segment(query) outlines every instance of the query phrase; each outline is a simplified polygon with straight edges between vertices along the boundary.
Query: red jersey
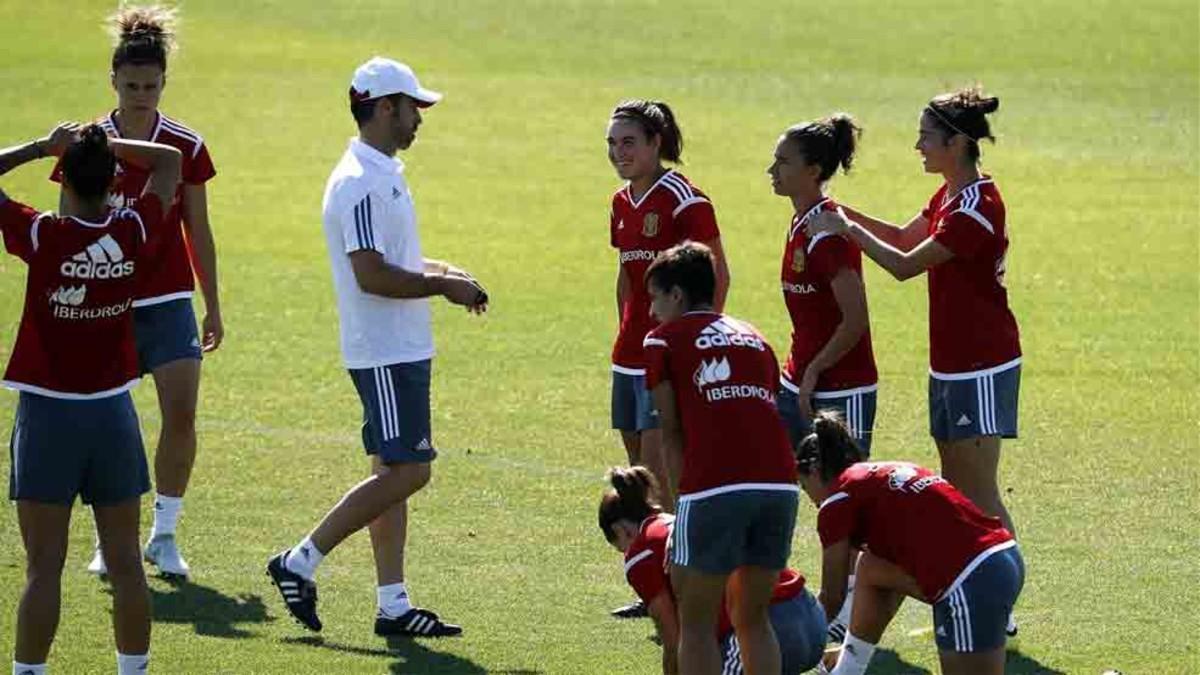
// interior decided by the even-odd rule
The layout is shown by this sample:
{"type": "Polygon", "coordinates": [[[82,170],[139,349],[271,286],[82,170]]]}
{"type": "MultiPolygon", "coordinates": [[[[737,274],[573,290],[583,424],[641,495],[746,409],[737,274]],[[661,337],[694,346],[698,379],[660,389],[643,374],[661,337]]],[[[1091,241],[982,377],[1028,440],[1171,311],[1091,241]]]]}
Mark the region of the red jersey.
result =
{"type": "Polygon", "coordinates": [[[631,284],[620,311],[622,317],[612,353],[613,368],[618,372],[637,375],[643,374],[645,369],[642,339],[658,324],[649,314],[650,301],[644,280],[645,272],[658,253],[686,240],[706,242],[720,237],[714,209],[706,195],[693,186],[685,177],[670,169],[638,200],[634,201],[628,184],[613,195],[610,222],[611,245],[618,250],[621,269],[631,284]]]}
{"type": "MultiPolygon", "coordinates": [[[[666,553],[666,547],[674,522],[674,516],[660,513],[647,518],[642,524],[639,533],[625,553],[625,573],[628,583],[647,606],[664,591],[671,594],[673,603],[675,598],[670,582],[666,553]]],[[[803,593],[805,586],[805,577],[795,570],[786,568],[781,571],[772,595],[772,604],[789,600],[803,593]]],[[[718,621],[718,637],[723,636],[732,631],[732,624],[723,598],[718,621]]]]}
{"type": "MultiPolygon", "coordinates": [[[[184,185],[203,185],[217,174],[207,148],[200,134],[181,123],[158,112],[150,141],[176,147],[182,154],[181,182],[173,202],[164,217],[161,232],[156,233],[155,255],[144,260],[139,273],[135,307],[151,305],[192,296],[194,288],[193,272],[182,230],[181,206],[184,185]]],[[[119,161],[115,181],[109,195],[109,206],[115,209],[133,206],[142,194],[150,176],[150,171],[119,161]]],[[[114,112],[97,122],[112,136],[121,137],[114,112]]],[[[57,164],[50,179],[61,183],[61,168],[57,164]]]]}
{"type": "Polygon", "coordinates": [[[127,391],[140,377],[131,309],[147,233],[161,227],[162,209],[158,197],[148,195],[133,209],[111,210],[104,222],[94,223],[50,213],[39,214],[26,205],[9,200],[0,205],[0,226],[7,251],[28,264],[23,313],[16,340],[4,378],[5,387],[67,400],[101,398],[127,391]]]}
{"type": "Polygon", "coordinates": [[[999,520],[985,515],[967,498],[940,476],[927,469],[905,462],[873,462],[851,465],[837,478],[831,488],[831,495],[821,503],[818,513],[818,531],[823,547],[848,539],[852,546],[866,549],[898,566],[915,579],[929,602],[934,602],[956,587],[957,583],[996,547],[1016,544],[1012,536],[999,520]]]}
{"type": "MultiPolygon", "coordinates": [[[[823,211],[836,211],[837,204],[825,197],[802,216],[793,216],[783,256],[781,272],[781,288],[792,325],[791,349],[783,375],[783,384],[793,391],[813,358],[826,346],[843,317],[831,287],[832,279],[843,269],[849,269],[862,279],[862,256],[859,247],[844,237],[822,233],[810,239],[804,230],[810,218],[823,211]]],[[[869,327],[857,343],[840,359],[820,374],[815,389],[823,393],[875,386],[878,380],[869,327]]]]}
{"type": "Polygon", "coordinates": [[[646,338],[646,387],[651,390],[663,381],[672,384],[684,437],[683,466],[679,489],[682,497],[702,498],[718,492],[739,489],[778,489],[797,490],[796,464],[785,428],[775,405],[775,395],[780,375],[774,352],[754,327],[731,317],[711,312],[692,312],[653,330],[646,338]]]}
{"type": "Polygon", "coordinates": [[[1021,356],[1017,323],[1008,306],[1007,292],[1003,283],[1008,242],[1005,219],[1005,207],[992,178],[985,176],[951,196],[947,195],[947,185],[943,185],[933,196],[922,214],[928,221],[928,235],[954,253],[953,259],[928,269],[931,369],[935,375],[969,373],[1013,362],[1021,356]]]}

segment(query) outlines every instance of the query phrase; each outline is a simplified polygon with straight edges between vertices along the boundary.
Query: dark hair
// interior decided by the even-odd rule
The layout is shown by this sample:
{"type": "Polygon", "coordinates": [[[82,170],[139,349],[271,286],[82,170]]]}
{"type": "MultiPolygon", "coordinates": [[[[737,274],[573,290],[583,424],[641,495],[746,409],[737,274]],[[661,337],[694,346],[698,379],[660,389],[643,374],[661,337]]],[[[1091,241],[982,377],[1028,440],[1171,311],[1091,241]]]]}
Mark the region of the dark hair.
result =
{"type": "Polygon", "coordinates": [[[82,199],[92,201],[105,199],[112,183],[116,168],[116,158],[109,146],[107,135],[99,125],[91,124],[82,129],[79,140],[70,144],[63,153],[61,165],[65,183],[82,199]]]}
{"type": "Polygon", "coordinates": [[[647,284],[653,283],[659,290],[666,292],[678,286],[687,298],[687,306],[712,305],[716,283],[716,274],[711,249],[703,244],[690,241],[684,241],[658,254],[645,273],[644,280],[647,284]]]}
{"type": "Polygon", "coordinates": [[[637,122],[648,140],[656,135],[660,137],[659,159],[680,165],[683,146],[682,134],[671,109],[665,102],[649,100],[626,100],[617,105],[611,114],[611,119],[630,120],[637,122]]]}
{"type": "Polygon", "coordinates": [[[934,123],[951,137],[956,134],[962,134],[968,137],[967,154],[972,162],[978,161],[980,154],[978,142],[985,139],[995,143],[995,138],[991,134],[989,122],[986,116],[998,110],[1000,103],[998,97],[985,97],[981,86],[977,85],[952,92],[938,95],[929,102],[926,109],[934,123]]]}
{"type": "Polygon", "coordinates": [[[123,65],[157,65],[165,72],[167,68],[167,56],[174,46],[174,27],[177,21],[177,10],[160,5],[143,6],[124,6],[109,17],[110,31],[116,41],[111,66],[114,73],[123,65]]]}
{"type": "Polygon", "coordinates": [[[621,520],[628,520],[640,524],[645,518],[661,512],[661,507],[656,498],[658,487],[657,482],[649,470],[641,466],[635,466],[627,468],[613,467],[607,472],[606,477],[612,488],[606,491],[602,497],[598,514],[598,523],[607,540],[613,541],[615,537],[614,524],[621,520]]]}
{"type": "Polygon", "coordinates": [[[374,114],[375,109],[379,101],[386,99],[390,101],[394,107],[399,107],[405,95],[401,93],[392,94],[373,98],[363,98],[352,86],[349,91],[351,113],[356,123],[360,128],[365,124],[370,121],[374,114]]]}
{"type": "Polygon", "coordinates": [[[799,471],[807,476],[817,470],[822,481],[828,482],[840,475],[847,467],[866,459],[865,454],[854,440],[839,413],[831,410],[822,410],[817,413],[813,423],[813,432],[800,441],[796,449],[796,454],[799,471]]]}
{"type": "Polygon", "coordinates": [[[797,144],[800,153],[808,163],[818,165],[821,170],[819,181],[824,182],[830,179],[840,166],[844,173],[848,173],[853,161],[858,140],[861,136],[862,129],[850,114],[840,112],[824,118],[790,127],[785,133],[786,140],[797,144]]]}

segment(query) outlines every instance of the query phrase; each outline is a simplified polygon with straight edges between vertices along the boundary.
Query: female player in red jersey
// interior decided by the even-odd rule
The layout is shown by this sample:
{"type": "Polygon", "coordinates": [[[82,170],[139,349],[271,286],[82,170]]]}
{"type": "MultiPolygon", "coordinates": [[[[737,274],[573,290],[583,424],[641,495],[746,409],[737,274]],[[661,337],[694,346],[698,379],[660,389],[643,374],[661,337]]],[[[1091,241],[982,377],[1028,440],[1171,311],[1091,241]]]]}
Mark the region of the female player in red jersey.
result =
{"type": "Polygon", "coordinates": [[[849,171],[861,131],[851,116],[842,113],[790,127],[778,140],[769,172],[775,193],[789,198],[793,207],[781,267],[781,288],[792,325],[792,342],[777,401],[794,446],[810,432],[813,412],[816,408],[841,410],[861,448],[869,452],[876,406],[877,376],[869,328],[868,310],[859,248],[846,238],[824,234],[809,236],[804,227],[820,212],[836,210],[837,204],[826,195],[826,186],[839,167],[849,171]]]}
{"type": "Polygon", "coordinates": [[[769,620],[769,602],[780,571],[787,565],[798,502],[795,461],[775,400],[779,377],[778,360],[761,334],[747,323],[714,311],[715,269],[708,247],[688,241],[660,253],[645,274],[652,310],[661,323],[645,337],[647,381],[662,422],[663,447],[671,466],[679,466],[677,519],[672,532],[671,579],[680,605],[680,671],[691,674],[718,673],[721,657],[713,633],[727,585],[733,623],[746,671],[752,675],[780,672],[779,645],[769,620]]]}
{"type": "Polygon", "coordinates": [[[863,675],[874,649],[905,595],[933,605],[935,636],[943,672],[949,675],[1001,675],[1005,662],[1006,621],[1024,583],[1024,565],[1014,537],[998,519],[986,515],[957,489],[933,471],[905,462],[861,462],[861,452],[834,412],[818,413],[812,434],[802,441],[797,451],[801,487],[818,508],[817,527],[823,548],[821,601],[829,618],[840,608],[848,573],[848,553],[855,549],[865,551],[859,564],[850,627],[832,675],[863,675]]]}
{"type": "MultiPolygon", "coordinates": [[[[160,98],[166,84],[167,58],[173,45],[175,11],[158,6],[123,6],[109,19],[116,43],[111,62],[111,83],[117,98],[117,108],[99,120],[110,136],[155,142],[175,146],[183,155],[182,180],[174,205],[168,204],[159,252],[140,275],[134,310],[141,371],[152,373],[157,391],[162,423],[154,463],[156,494],[153,525],[144,556],[166,576],[187,577],[190,571],[176,544],[176,526],[195,459],[197,443],[195,425],[202,354],[219,348],[224,334],[218,290],[216,252],[208,216],[206,184],[216,173],[201,134],[159,111],[160,98]],[[194,269],[205,303],[202,335],[198,334],[192,302],[194,269]]],[[[136,202],[147,180],[146,171],[122,165],[109,202],[113,207],[130,206],[136,202]]],[[[104,574],[103,556],[98,550],[88,571],[104,574]]]]}
{"type": "MultiPolygon", "coordinates": [[[[651,316],[642,275],[658,253],[686,239],[705,243],[713,252],[717,267],[717,284],[713,305],[720,310],[730,283],[714,209],[710,199],[677,170],[665,168],[664,163],[680,164],[683,145],[682,133],[668,104],[657,101],[633,100],[620,103],[611,114],[607,132],[608,156],[619,177],[627,182],[612,197],[610,220],[610,244],[619,251],[616,293],[619,327],[612,353],[612,426],[620,431],[630,463],[649,467],[664,487],[670,484],[660,448],[657,416],[644,385],[645,367],[642,339],[657,323],[651,316]]],[[[674,505],[673,495],[666,493],[662,496],[669,511],[674,505]]]]}
{"type": "MultiPolygon", "coordinates": [[[[624,554],[626,580],[646,605],[655,623],[663,650],[662,670],[665,675],[678,673],[677,652],[679,641],[679,623],[674,593],[667,570],[667,542],[675,521],[672,515],[664,513],[655,498],[658,488],[655,480],[646,467],[612,468],[607,476],[612,488],[603,495],[599,509],[599,526],[609,543],[624,554]]],[[[797,675],[816,666],[822,656],[826,626],[824,613],[814,597],[806,590],[804,577],[796,570],[785,568],[780,572],[771,597],[769,616],[780,646],[781,674],[797,675]]],[[[717,633],[721,645],[722,675],[736,675],[743,672],[739,644],[731,626],[727,608],[722,606],[717,633]]]]}
{"type": "Polygon", "coordinates": [[[140,496],[149,489],[148,470],[137,417],[129,391],[139,378],[131,307],[136,291],[136,277],[149,255],[146,242],[158,239],[165,205],[173,198],[180,175],[181,152],[165,145],[110,139],[99,126],[60,125],[47,138],[0,151],[0,175],[38,157],[61,156],[62,182],[58,213],[37,211],[0,193],[0,225],[6,250],[27,264],[25,299],[20,326],[2,384],[19,392],[11,441],[10,499],[14,500],[27,559],[26,584],[18,610],[13,673],[42,675],[58,624],[61,600],[61,573],[67,550],[70,513],[77,496],[93,508],[101,548],[109,561],[119,675],[147,673],[150,632],[150,604],[139,548],[140,496]],[[149,173],[145,189],[135,208],[110,209],[106,202],[119,160],[149,173]]]}
{"type": "Polygon", "coordinates": [[[985,96],[976,87],[934,97],[922,111],[916,150],[923,156],[925,172],[940,174],[944,181],[923,210],[901,227],[852,211],[822,214],[807,226],[813,237],[823,232],[846,235],[861,247],[865,254],[901,281],[928,272],[931,365],[929,387],[930,429],[939,450],[942,474],[985,512],[1001,519],[1011,533],[1015,531],[1000,494],[997,477],[1002,438],[1016,438],[1021,354],[1017,323],[1009,307],[1004,278],[1008,241],[1004,204],[994,180],[979,171],[980,141],[992,138],[987,115],[998,109],[999,99],[985,96]]]}

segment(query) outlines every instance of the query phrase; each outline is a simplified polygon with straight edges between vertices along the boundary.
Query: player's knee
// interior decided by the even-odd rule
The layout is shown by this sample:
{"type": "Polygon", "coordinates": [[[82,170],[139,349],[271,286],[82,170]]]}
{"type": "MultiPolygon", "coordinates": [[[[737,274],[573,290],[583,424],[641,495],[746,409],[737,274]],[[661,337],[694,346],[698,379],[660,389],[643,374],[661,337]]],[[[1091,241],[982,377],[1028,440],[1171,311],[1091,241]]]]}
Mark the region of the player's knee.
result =
{"type": "Polygon", "coordinates": [[[142,564],[140,552],[136,546],[131,549],[113,553],[106,552],[105,562],[110,583],[116,586],[144,584],[144,570],[142,564]]]}
{"type": "Polygon", "coordinates": [[[27,557],[26,579],[30,584],[59,583],[65,561],[65,551],[30,551],[27,557]]]}

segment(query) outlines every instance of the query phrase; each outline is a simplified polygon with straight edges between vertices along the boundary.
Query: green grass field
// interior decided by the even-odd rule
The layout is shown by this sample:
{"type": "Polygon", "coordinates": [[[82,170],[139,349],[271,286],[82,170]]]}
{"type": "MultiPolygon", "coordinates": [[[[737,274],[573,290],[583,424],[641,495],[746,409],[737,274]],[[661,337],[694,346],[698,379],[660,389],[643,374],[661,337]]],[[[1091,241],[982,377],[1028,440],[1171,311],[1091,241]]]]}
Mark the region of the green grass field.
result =
{"type": "MultiPolygon", "coordinates": [[[[606,610],[629,599],[618,557],[599,536],[594,517],[604,469],[625,457],[607,423],[614,256],[607,246],[607,199],[618,183],[605,159],[603,133],[610,106],[624,97],[661,97],[676,107],[686,138],[684,171],[715,200],[733,275],[730,312],[755,322],[781,351],[789,334],[776,276],[789,205],[772,194],[765,173],[777,135],[789,124],[839,110],[853,111],[867,128],[859,164],[831,186],[838,198],[894,220],[910,217],[937,187],[912,150],[918,111],[932,94],[979,79],[1003,101],[984,163],[1004,190],[1012,239],[1008,282],[1026,353],[1020,440],[1006,444],[1001,475],[1029,568],[1010,660],[1011,673],[1198,674],[1200,326],[1198,9],[1194,2],[874,3],[549,1],[335,2],[187,2],[181,50],[172,64],[162,109],[204,132],[220,173],[208,192],[220,254],[227,343],[206,362],[199,423],[201,451],[180,530],[195,582],[177,587],[154,579],[153,673],[652,673],[659,665],[650,622],[614,622],[606,610]],[[336,318],[319,213],[322,184],[354,129],[344,102],[351,70],[375,52],[406,60],[447,99],[427,113],[418,143],[406,155],[427,254],[460,263],[488,283],[495,305],[482,321],[438,304],[434,424],[441,453],[433,484],[411,503],[409,581],[415,600],[466,626],[463,640],[388,645],[372,636],[374,585],[369,544],[359,535],[334,552],[319,572],[325,633],[315,640],[291,621],[262,571],[267,557],[302,535],[367,467],[357,442],[358,403],[337,352],[336,318]]],[[[113,2],[1,2],[0,144],[23,143],[63,119],[91,118],[111,106],[108,42],[99,25],[113,2]]],[[[925,281],[898,284],[872,267],[867,283],[881,384],[875,455],[937,465],[926,429],[925,281]]],[[[107,587],[83,572],[93,539],[90,515],[77,511],[64,580],[64,613],[50,662],[55,673],[114,672],[107,587]]],[[[928,609],[910,602],[889,630],[871,673],[937,672],[928,609]]],[[[0,658],[10,658],[24,560],[14,507],[0,508],[0,658]]],[[[6,358],[20,315],[24,268],[7,256],[0,263],[0,353],[6,358]]],[[[6,192],[47,208],[56,202],[46,161],[0,178],[6,192]]],[[[792,562],[816,583],[819,570],[814,508],[802,504],[792,562]]],[[[135,393],[149,446],[159,430],[153,386],[147,381],[135,393]]],[[[0,396],[0,434],[7,435],[16,396],[0,396]]]]}

